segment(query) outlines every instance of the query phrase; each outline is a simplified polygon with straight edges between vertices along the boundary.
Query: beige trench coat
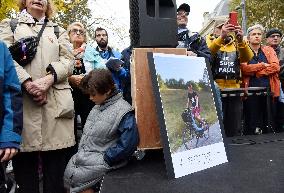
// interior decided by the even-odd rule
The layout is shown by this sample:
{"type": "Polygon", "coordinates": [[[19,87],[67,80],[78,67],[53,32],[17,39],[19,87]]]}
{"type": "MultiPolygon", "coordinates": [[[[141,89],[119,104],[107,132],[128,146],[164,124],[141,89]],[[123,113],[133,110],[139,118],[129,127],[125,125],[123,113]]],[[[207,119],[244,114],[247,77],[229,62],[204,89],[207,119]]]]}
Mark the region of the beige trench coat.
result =
{"type": "MultiPolygon", "coordinates": [[[[46,68],[50,63],[54,69],[57,75],[57,82],[48,90],[47,97],[47,104],[39,107],[25,91],[23,93],[23,100],[24,126],[22,134],[23,139],[21,147],[21,151],[27,152],[36,151],[44,151],[60,149],[72,146],[75,144],[74,132],[74,122],[73,118],[74,112],[74,105],[71,93],[71,88],[68,83],[67,77],[72,74],[72,63],[73,57],[68,48],[69,43],[67,33],[61,27],[58,40],[54,32],[54,23],[50,22],[49,21],[40,40],[36,55],[32,62],[24,67],[22,67],[14,61],[19,79],[21,83],[30,78],[33,80],[46,76],[46,68]]],[[[9,46],[15,41],[27,36],[37,36],[37,33],[41,30],[42,24],[36,23],[35,25],[33,20],[20,16],[18,19],[18,25],[13,36],[13,33],[10,27],[10,19],[3,20],[0,24],[0,39],[2,40],[9,46]]]]}

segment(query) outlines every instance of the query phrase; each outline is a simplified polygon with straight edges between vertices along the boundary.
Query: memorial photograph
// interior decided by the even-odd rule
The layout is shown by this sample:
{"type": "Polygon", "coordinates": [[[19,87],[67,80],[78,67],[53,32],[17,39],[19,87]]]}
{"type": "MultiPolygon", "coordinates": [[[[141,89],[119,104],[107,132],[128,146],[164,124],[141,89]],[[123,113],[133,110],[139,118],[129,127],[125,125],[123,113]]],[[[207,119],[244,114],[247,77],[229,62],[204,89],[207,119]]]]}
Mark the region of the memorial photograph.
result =
{"type": "MultiPolygon", "coordinates": [[[[193,170],[200,170],[203,166],[216,165],[216,161],[220,161],[215,157],[224,156],[224,162],[226,158],[221,130],[211,85],[206,64],[204,58],[170,55],[172,54],[154,54],[154,60],[155,72],[153,80],[153,85],[156,77],[156,83],[158,86],[158,90],[154,90],[157,102],[157,111],[160,117],[160,122],[164,120],[164,123],[160,123],[161,129],[166,129],[167,139],[162,138],[164,145],[168,144],[172,160],[174,165],[192,164],[197,163],[198,167],[192,167],[193,170]]],[[[181,167],[181,172],[185,171],[181,167]]]]}

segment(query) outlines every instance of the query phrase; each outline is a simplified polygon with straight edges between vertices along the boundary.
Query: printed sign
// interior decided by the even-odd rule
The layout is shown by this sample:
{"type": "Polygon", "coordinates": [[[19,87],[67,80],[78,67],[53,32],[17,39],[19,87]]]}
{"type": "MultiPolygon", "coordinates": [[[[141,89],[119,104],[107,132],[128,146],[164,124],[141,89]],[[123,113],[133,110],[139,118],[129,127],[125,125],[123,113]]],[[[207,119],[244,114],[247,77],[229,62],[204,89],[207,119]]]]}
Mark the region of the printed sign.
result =
{"type": "Polygon", "coordinates": [[[159,116],[159,121],[163,145],[163,148],[167,169],[168,176],[176,178],[199,171],[227,162],[227,158],[222,136],[223,131],[223,127],[218,116],[213,95],[215,95],[214,86],[210,70],[208,70],[207,65],[204,58],[198,57],[181,56],[169,54],[156,54],[148,53],[148,61],[152,78],[153,87],[156,101],[157,112],[159,116]]]}

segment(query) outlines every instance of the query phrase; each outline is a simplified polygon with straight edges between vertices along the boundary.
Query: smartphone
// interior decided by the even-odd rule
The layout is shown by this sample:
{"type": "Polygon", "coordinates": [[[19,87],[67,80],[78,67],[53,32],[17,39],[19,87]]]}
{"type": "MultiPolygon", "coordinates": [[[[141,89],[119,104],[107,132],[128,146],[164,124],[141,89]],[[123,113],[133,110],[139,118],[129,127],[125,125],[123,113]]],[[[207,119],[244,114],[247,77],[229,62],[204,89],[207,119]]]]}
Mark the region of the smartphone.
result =
{"type": "Polygon", "coordinates": [[[235,26],[239,25],[238,24],[238,13],[233,11],[229,13],[229,23],[235,26]]]}

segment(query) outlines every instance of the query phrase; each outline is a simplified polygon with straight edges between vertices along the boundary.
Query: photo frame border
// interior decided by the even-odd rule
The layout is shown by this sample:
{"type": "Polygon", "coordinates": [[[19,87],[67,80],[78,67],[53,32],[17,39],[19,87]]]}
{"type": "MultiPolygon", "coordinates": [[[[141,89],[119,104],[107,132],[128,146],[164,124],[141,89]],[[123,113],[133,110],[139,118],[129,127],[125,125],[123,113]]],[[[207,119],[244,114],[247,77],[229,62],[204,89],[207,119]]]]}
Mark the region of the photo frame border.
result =
{"type": "MultiPolygon", "coordinates": [[[[164,115],[162,101],[160,94],[159,84],[158,83],[156,70],[154,61],[153,52],[147,52],[147,56],[152,85],[155,101],[156,107],[156,111],[158,115],[158,119],[160,128],[160,133],[162,141],[163,150],[164,156],[167,172],[168,178],[172,178],[171,179],[175,177],[174,169],[172,160],[170,147],[164,115]]],[[[205,59],[205,61],[208,73],[208,78],[210,83],[210,87],[212,92],[218,119],[222,136],[225,149],[227,156],[229,162],[227,140],[225,134],[223,123],[222,116],[221,117],[222,110],[218,104],[218,102],[216,90],[214,83],[213,77],[210,64],[208,59],[205,59]]]]}

